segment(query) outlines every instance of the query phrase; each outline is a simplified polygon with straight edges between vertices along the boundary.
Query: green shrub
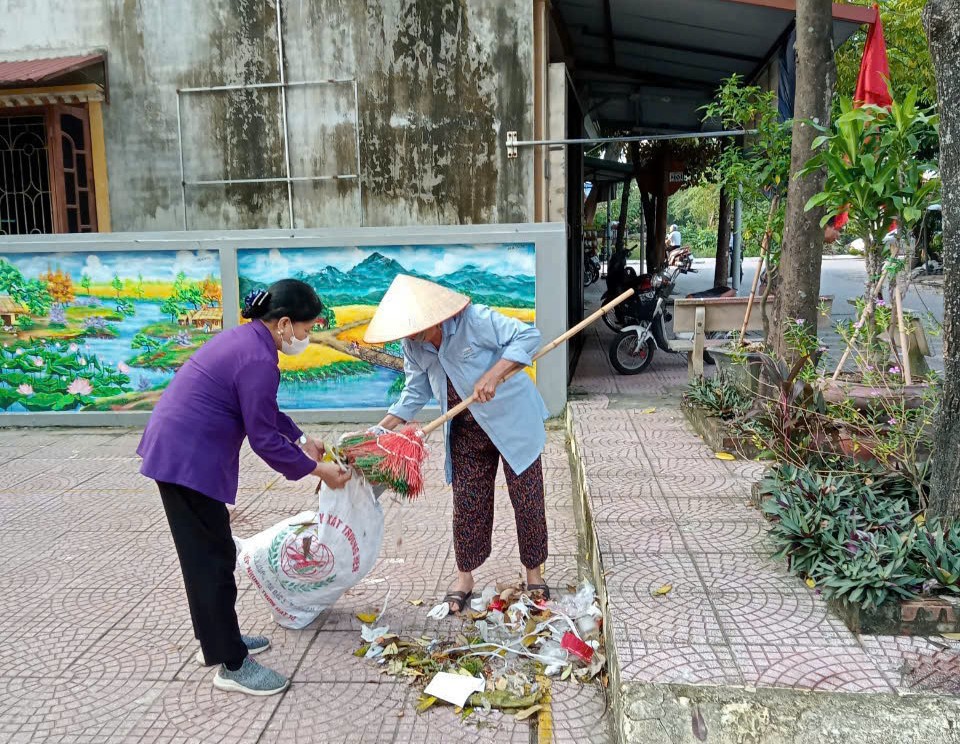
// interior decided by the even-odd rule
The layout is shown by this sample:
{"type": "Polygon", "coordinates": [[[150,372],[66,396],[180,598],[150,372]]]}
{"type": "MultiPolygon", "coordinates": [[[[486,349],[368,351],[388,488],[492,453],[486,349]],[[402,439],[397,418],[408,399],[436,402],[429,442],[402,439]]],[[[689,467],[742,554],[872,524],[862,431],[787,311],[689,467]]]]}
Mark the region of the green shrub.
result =
{"type": "Polygon", "coordinates": [[[933,521],[927,525],[916,509],[914,488],[904,477],[877,474],[869,468],[837,474],[783,464],[772,469],[761,484],[762,511],[772,523],[771,536],[776,547],[775,557],[785,560],[790,571],[814,582],[827,598],[845,599],[866,608],[875,607],[889,601],[914,597],[925,591],[948,591],[960,594],[960,526],[945,527],[933,521]]]}
{"type": "Polygon", "coordinates": [[[710,378],[695,379],[689,385],[684,397],[686,404],[704,409],[712,415],[728,420],[735,418],[743,414],[751,406],[751,398],[737,385],[721,372],[710,378]]]}

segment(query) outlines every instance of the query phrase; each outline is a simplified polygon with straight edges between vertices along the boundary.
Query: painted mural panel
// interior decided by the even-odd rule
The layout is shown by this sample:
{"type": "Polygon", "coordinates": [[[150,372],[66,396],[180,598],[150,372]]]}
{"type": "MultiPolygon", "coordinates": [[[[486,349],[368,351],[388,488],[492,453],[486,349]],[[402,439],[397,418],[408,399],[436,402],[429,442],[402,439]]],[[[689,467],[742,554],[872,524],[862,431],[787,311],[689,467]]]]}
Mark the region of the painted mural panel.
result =
{"type": "Polygon", "coordinates": [[[204,341],[223,328],[222,298],[218,252],[205,251],[103,252],[0,254],[0,411],[11,412],[129,411],[151,409],[174,373],[204,341]]]}
{"type": "Polygon", "coordinates": [[[397,274],[406,273],[432,280],[470,296],[475,303],[488,305],[530,324],[535,321],[535,251],[533,243],[507,244],[393,246],[240,250],[238,254],[240,297],[267,286],[275,280],[292,277],[304,280],[316,289],[328,311],[312,335],[313,342],[303,355],[281,358],[280,406],[291,409],[381,408],[395,401],[403,387],[401,344],[371,345],[363,343],[363,334],[380,300],[397,274]]]}

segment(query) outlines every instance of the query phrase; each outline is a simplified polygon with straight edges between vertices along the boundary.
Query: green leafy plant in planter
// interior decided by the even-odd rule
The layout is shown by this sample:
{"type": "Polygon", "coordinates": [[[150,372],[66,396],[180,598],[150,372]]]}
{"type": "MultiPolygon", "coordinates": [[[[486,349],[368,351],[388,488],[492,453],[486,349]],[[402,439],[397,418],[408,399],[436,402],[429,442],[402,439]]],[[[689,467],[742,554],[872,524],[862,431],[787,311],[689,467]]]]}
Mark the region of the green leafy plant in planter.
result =
{"type": "MultiPolygon", "coordinates": [[[[936,165],[923,157],[937,137],[938,119],[933,109],[918,104],[918,92],[914,88],[888,109],[870,105],[855,107],[851,99],[840,101],[840,114],[827,129],[814,124],[823,134],[812,143],[816,154],[801,171],[801,175],[821,169],[827,173],[824,189],[808,201],[807,210],[821,205],[824,209],[823,224],[843,213],[848,215],[848,231],[864,240],[868,271],[866,297],[871,298],[873,284],[879,279],[884,263],[895,259],[884,239],[896,222],[900,242],[909,243],[912,228],[918,224],[928,206],[936,199],[940,180],[934,176],[936,165]]],[[[892,266],[897,273],[902,267],[892,266]]]]}
{"type": "Polygon", "coordinates": [[[875,106],[854,107],[851,100],[841,101],[840,114],[827,128],[817,126],[823,134],[814,141],[815,154],[802,171],[801,175],[823,169],[827,174],[823,190],[808,201],[806,208],[824,207],[823,223],[842,214],[849,215],[848,231],[863,240],[867,267],[867,279],[856,322],[845,333],[848,344],[860,342],[859,354],[866,354],[876,368],[885,368],[892,352],[896,360],[896,347],[889,335],[884,344],[879,343],[880,337],[891,327],[889,311],[895,297],[891,291],[887,310],[878,300],[878,290],[885,280],[902,295],[905,257],[899,253],[902,246],[908,256],[914,252],[913,232],[930,204],[936,199],[940,186],[935,164],[922,157],[937,139],[938,118],[931,109],[917,104],[918,92],[914,89],[886,109],[875,106]],[[896,240],[886,239],[895,226],[896,240]]]}
{"type": "MultiPolygon", "coordinates": [[[[935,380],[931,379],[931,383],[916,400],[908,400],[903,396],[879,395],[866,407],[854,405],[850,400],[828,405],[828,412],[838,432],[838,453],[854,461],[875,462],[888,472],[899,474],[912,487],[915,502],[925,509],[930,473],[930,459],[933,446],[933,426],[940,402],[935,380]]],[[[879,382],[879,390],[885,389],[886,383],[879,382]]]]}
{"type": "Polygon", "coordinates": [[[928,579],[933,582],[935,587],[954,594],[960,594],[960,525],[956,524],[945,526],[935,520],[931,520],[919,534],[915,546],[916,551],[922,556],[928,579]]]}
{"type": "Polygon", "coordinates": [[[761,486],[764,514],[772,522],[771,535],[777,547],[776,557],[787,561],[789,569],[813,583],[829,598],[847,599],[864,607],[875,607],[894,597],[909,598],[921,591],[925,577],[917,571],[911,552],[918,528],[915,511],[892,479],[873,480],[861,473],[820,473],[808,468],[784,465],[773,469],[761,486]]]}
{"type": "Polygon", "coordinates": [[[845,599],[866,609],[877,607],[893,599],[909,599],[918,595],[923,581],[911,569],[911,539],[904,539],[903,533],[889,531],[877,535],[868,543],[860,547],[858,554],[832,564],[833,573],[825,577],[822,584],[823,593],[828,598],[845,599]]]}
{"type": "Polygon", "coordinates": [[[741,415],[750,407],[751,399],[740,387],[735,384],[723,373],[719,373],[712,377],[697,379],[690,383],[684,395],[685,404],[701,408],[713,416],[729,421],[741,415]]]}
{"type": "MultiPolygon", "coordinates": [[[[887,473],[874,463],[840,473],[782,464],[772,469],[761,484],[762,511],[771,523],[771,537],[776,547],[775,557],[786,561],[788,568],[828,598],[845,601],[867,609],[897,600],[948,593],[960,595],[960,524],[947,524],[927,519],[919,509],[913,485],[897,473],[887,473]]],[[[836,462],[821,465],[836,467],[836,462]]]]}
{"type": "Polygon", "coordinates": [[[822,350],[818,349],[812,353],[802,354],[793,365],[767,354],[760,354],[764,383],[750,410],[744,415],[742,425],[745,431],[751,431],[768,455],[782,462],[803,465],[811,453],[820,450],[823,437],[823,417],[826,412],[826,404],[816,387],[803,378],[804,370],[817,367],[822,350]]]}

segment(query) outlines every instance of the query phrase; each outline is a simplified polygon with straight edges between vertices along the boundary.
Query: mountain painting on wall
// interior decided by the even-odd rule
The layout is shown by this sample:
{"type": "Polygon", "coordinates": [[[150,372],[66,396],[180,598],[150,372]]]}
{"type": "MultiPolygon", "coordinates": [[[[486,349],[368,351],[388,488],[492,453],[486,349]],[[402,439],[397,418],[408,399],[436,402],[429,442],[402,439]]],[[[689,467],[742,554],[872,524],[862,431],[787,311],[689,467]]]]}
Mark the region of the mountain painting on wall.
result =
{"type": "Polygon", "coordinates": [[[535,321],[535,251],[532,243],[513,244],[398,246],[275,249],[246,249],[238,251],[239,289],[241,298],[282,278],[298,278],[313,286],[328,309],[312,336],[313,342],[305,353],[296,357],[281,357],[281,407],[296,409],[382,408],[393,402],[403,388],[402,355],[399,344],[376,346],[363,344],[363,334],[375,309],[395,277],[402,273],[428,279],[469,296],[474,303],[487,305],[529,324],[535,321]]]}

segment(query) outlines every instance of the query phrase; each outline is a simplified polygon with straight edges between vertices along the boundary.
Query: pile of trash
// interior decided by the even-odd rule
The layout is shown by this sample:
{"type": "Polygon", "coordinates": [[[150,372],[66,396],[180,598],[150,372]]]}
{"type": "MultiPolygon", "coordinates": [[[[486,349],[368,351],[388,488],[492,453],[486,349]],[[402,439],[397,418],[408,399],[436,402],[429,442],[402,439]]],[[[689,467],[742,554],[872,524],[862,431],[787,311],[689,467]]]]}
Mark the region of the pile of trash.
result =
{"type": "MultiPolygon", "coordinates": [[[[587,683],[598,678],[606,685],[605,662],[602,643],[602,615],[593,585],[587,580],[555,600],[535,600],[518,584],[487,588],[466,607],[462,616],[467,621],[455,637],[444,639],[424,637],[408,638],[391,633],[388,625],[363,624],[361,634],[364,644],[354,653],[381,666],[384,674],[405,678],[423,690],[416,709],[421,713],[440,700],[453,705],[467,714],[474,708],[513,711],[521,719],[539,711],[551,678],[587,683]]],[[[449,611],[446,602],[431,609],[429,616],[440,619],[449,611]]]]}

